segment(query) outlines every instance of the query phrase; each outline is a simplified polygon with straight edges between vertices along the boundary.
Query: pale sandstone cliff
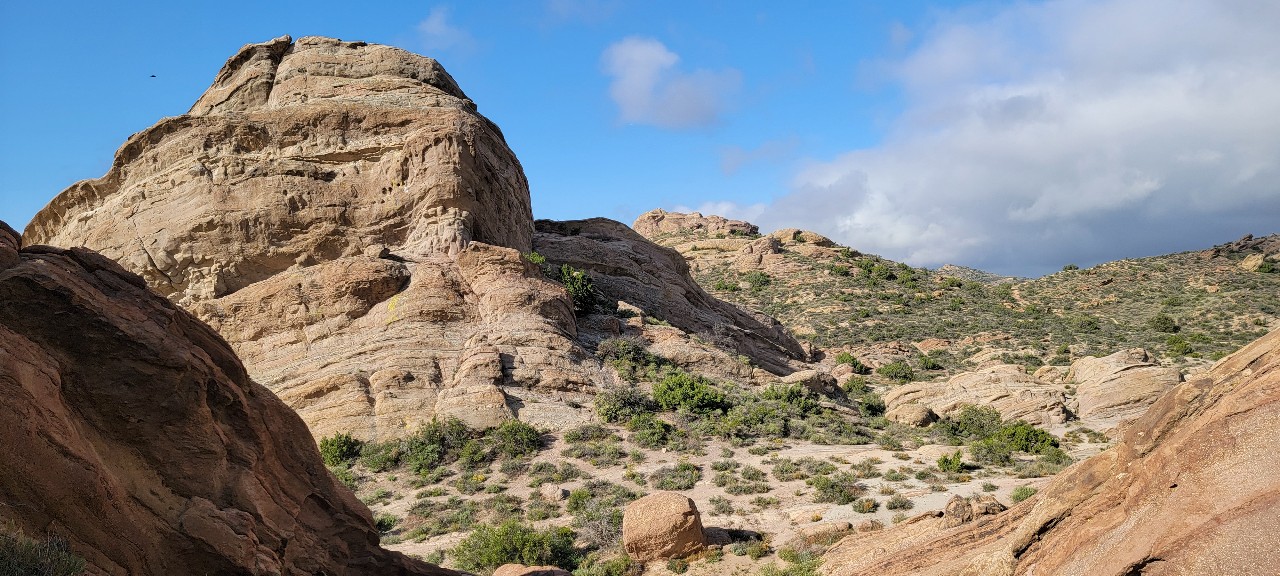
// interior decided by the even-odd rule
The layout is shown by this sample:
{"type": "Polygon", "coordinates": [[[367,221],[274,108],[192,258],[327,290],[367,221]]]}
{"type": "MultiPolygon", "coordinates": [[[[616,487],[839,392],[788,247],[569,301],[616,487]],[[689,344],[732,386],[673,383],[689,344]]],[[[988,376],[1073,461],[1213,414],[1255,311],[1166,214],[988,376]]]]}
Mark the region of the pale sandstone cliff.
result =
{"type": "MultiPolygon", "coordinates": [[[[187,115],[166,119],[129,139],[105,177],[72,185],[38,214],[25,231],[24,243],[91,247],[142,276],[153,289],[196,314],[226,337],[256,380],[269,387],[302,415],[317,437],[345,431],[367,440],[396,437],[437,415],[456,416],[479,428],[516,415],[525,403],[512,395],[588,394],[609,381],[608,373],[579,342],[578,327],[566,291],[521,256],[531,250],[534,230],[527,182],[519,163],[496,127],[483,116],[436,61],[393,48],[331,39],[284,37],[245,47],[230,60],[187,115]]],[[[729,325],[735,352],[766,354],[755,363],[785,374],[799,347],[783,331],[722,304],[715,312],[696,316],[696,328],[729,325]]],[[[694,287],[683,268],[656,272],[694,287]]]]}
{"type": "Polygon", "coordinates": [[[329,474],[303,421],[266,389],[251,381],[228,345],[198,319],[148,290],[142,279],[96,253],[79,248],[66,250],[40,246],[18,250],[17,235],[0,221],[0,422],[0,520],[11,521],[28,533],[62,537],[88,564],[89,573],[119,575],[222,574],[454,574],[378,548],[379,536],[368,509],[329,474]]]}

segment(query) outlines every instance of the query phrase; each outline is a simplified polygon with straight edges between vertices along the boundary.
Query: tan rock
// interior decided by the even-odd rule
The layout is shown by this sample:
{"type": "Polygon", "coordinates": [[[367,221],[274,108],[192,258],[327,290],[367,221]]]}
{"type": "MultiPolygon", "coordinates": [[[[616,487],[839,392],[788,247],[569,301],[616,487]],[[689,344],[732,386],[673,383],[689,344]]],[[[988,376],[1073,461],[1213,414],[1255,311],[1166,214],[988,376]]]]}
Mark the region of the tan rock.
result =
{"type": "Polygon", "coordinates": [[[314,442],[302,420],[265,388],[252,381],[222,337],[188,313],[150,292],[142,279],[92,251],[34,246],[21,250],[18,261],[3,257],[16,240],[7,226],[0,226],[0,421],[0,488],[1,516],[29,534],[54,534],[65,540],[93,574],[455,574],[378,548],[379,537],[369,510],[326,471],[314,442]]]}
{"type": "Polygon", "coordinates": [[[543,484],[539,489],[538,494],[544,499],[550,502],[558,502],[566,499],[568,495],[568,491],[559,485],[547,484],[543,484]]]}
{"type": "Polygon", "coordinates": [[[662,559],[683,557],[696,553],[706,545],[699,513],[695,504],[691,499],[675,492],[655,492],[630,503],[625,507],[622,527],[623,548],[632,559],[642,562],[662,559]]]}
{"type": "Polygon", "coordinates": [[[700,213],[675,213],[658,209],[639,215],[632,227],[635,231],[646,238],[653,239],[663,235],[679,233],[696,232],[714,237],[718,235],[735,236],[756,236],[759,231],[757,226],[746,222],[727,219],[718,215],[704,216],[700,213]]]}
{"type": "Polygon", "coordinates": [[[1274,480],[1280,472],[1280,452],[1275,451],[1273,433],[1280,419],[1280,331],[1274,331],[1219,362],[1202,378],[1175,385],[1136,419],[1123,426],[1117,446],[1071,467],[1052,479],[1031,498],[1002,513],[984,517],[953,528],[943,528],[941,519],[925,517],[874,534],[851,536],[827,551],[820,571],[831,576],[884,575],[991,575],[1053,574],[1066,576],[1148,574],[1234,574],[1258,576],[1280,573],[1280,562],[1273,552],[1280,540],[1273,527],[1280,525],[1280,490],[1274,480]]]}
{"type": "Polygon", "coordinates": [[[1247,255],[1238,265],[1239,267],[1243,271],[1253,272],[1259,269],[1266,259],[1264,254],[1258,253],[1247,255]]]}
{"type": "Polygon", "coordinates": [[[933,412],[928,406],[916,403],[908,403],[904,404],[899,404],[888,410],[884,416],[891,421],[917,427],[924,427],[938,421],[938,415],[933,412]]]}
{"type": "Polygon", "coordinates": [[[825,396],[835,396],[842,395],[843,391],[839,387],[836,378],[827,372],[816,370],[802,370],[783,377],[782,382],[786,384],[799,384],[814,393],[825,396]]]}
{"type": "Polygon", "coordinates": [[[1105,357],[1085,357],[1074,362],[1066,376],[1066,381],[1076,382],[1077,416],[1091,426],[1106,429],[1141,415],[1159,396],[1183,380],[1178,368],[1160,366],[1154,363],[1148,353],[1142,349],[1132,349],[1114,353],[1105,357]]]}
{"type": "Polygon", "coordinates": [[[1022,419],[1036,425],[1047,425],[1064,422],[1066,418],[1065,398],[1059,389],[1027,375],[1021,366],[1009,365],[998,365],[979,370],[957,374],[946,381],[910,383],[893,388],[883,395],[888,413],[906,405],[915,404],[928,407],[936,414],[943,417],[956,414],[966,405],[990,406],[997,409],[1005,419],[1022,419]]]}
{"type": "Polygon", "coordinates": [[[571,576],[571,573],[563,569],[552,566],[527,566],[520,564],[504,564],[496,569],[491,576],[571,576]]]}

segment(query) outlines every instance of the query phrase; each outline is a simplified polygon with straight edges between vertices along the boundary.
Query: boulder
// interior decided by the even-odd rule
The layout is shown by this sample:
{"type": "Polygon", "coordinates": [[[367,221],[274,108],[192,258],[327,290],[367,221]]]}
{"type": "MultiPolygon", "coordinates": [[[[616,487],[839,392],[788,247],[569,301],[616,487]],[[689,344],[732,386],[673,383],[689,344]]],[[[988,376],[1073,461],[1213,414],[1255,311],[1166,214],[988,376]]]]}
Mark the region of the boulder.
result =
{"type": "Polygon", "coordinates": [[[1162,394],[1183,380],[1178,368],[1161,366],[1153,362],[1151,356],[1143,349],[1137,348],[1118,352],[1104,357],[1085,357],[1074,362],[1065,378],[1076,383],[1077,416],[1087,424],[1095,428],[1108,429],[1140,415],[1162,394]]]}
{"type": "Polygon", "coordinates": [[[91,250],[29,246],[12,257],[16,239],[8,227],[0,224],[0,422],[0,517],[27,533],[56,535],[87,561],[87,573],[117,575],[218,574],[456,574],[379,548],[379,534],[368,509],[326,470],[314,440],[301,419],[269,391],[251,379],[225,340],[195,317],[150,291],[143,279],[91,250]]]}
{"type": "Polygon", "coordinates": [[[706,544],[699,513],[693,500],[675,492],[655,492],[629,503],[624,510],[622,530],[623,547],[627,554],[636,561],[645,562],[654,560],[685,557],[700,551],[706,544]]]}
{"type": "Polygon", "coordinates": [[[676,213],[657,209],[640,215],[631,226],[639,234],[650,239],[665,235],[694,232],[714,237],[719,235],[748,237],[757,235],[759,231],[757,226],[747,222],[727,219],[718,215],[704,216],[700,213],[676,213]]]}
{"type": "Polygon", "coordinates": [[[785,384],[800,384],[813,393],[823,396],[833,397],[843,395],[843,391],[838,385],[836,378],[829,373],[817,370],[801,370],[786,376],[781,380],[785,384]]]}
{"type": "Polygon", "coordinates": [[[888,410],[884,416],[891,421],[917,427],[924,427],[938,421],[938,416],[928,407],[924,405],[916,403],[911,403],[907,404],[899,404],[888,410]]]}

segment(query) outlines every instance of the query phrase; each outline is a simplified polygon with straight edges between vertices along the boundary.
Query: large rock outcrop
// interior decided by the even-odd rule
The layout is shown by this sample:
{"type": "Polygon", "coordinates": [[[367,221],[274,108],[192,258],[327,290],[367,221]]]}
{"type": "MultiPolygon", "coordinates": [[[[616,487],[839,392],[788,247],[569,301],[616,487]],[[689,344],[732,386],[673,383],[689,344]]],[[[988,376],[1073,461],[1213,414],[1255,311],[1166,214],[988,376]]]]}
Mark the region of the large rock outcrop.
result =
{"type": "MultiPolygon", "coordinates": [[[[142,276],[153,289],[196,314],[227,338],[253,376],[299,412],[318,437],[347,431],[364,440],[396,437],[437,415],[457,416],[476,428],[534,411],[529,396],[590,393],[607,380],[608,374],[579,343],[577,323],[566,291],[522,256],[531,250],[534,230],[527,182],[518,161],[500,134],[436,61],[393,48],[317,37],[283,38],[243,47],[186,115],[166,119],[128,139],[105,177],[75,184],[38,213],[25,232],[25,243],[91,247],[142,276]]],[[[650,273],[688,293],[673,304],[645,300],[645,307],[682,313],[699,306],[716,310],[689,314],[691,330],[721,329],[727,338],[745,337],[731,349],[766,355],[757,363],[782,372],[795,344],[776,325],[711,301],[679,267],[650,273]],[[784,343],[779,353],[753,333],[766,333],[784,343]]],[[[626,287],[648,291],[650,284],[626,287]]]]}
{"type": "Polygon", "coordinates": [[[185,311],[150,292],[142,279],[92,251],[34,246],[18,250],[17,234],[0,222],[0,422],[0,519],[12,522],[29,534],[59,535],[88,562],[90,573],[119,575],[216,574],[453,574],[378,548],[379,536],[368,509],[329,474],[303,421],[266,389],[252,381],[223,338],[185,311]]]}
{"type": "Polygon", "coordinates": [[[974,371],[957,374],[945,381],[915,382],[893,388],[883,395],[889,412],[902,412],[908,404],[921,404],[939,416],[953,416],[967,405],[981,405],[996,408],[1004,419],[1023,419],[1033,424],[1047,426],[1064,422],[1067,417],[1064,395],[1060,387],[1041,381],[1026,373],[1022,366],[1001,364],[974,371]]]}
{"type": "Polygon", "coordinates": [[[1029,576],[1035,574],[1116,576],[1194,574],[1266,575],[1280,573],[1280,561],[1273,552],[1280,544],[1280,489],[1275,480],[1280,471],[1280,453],[1274,447],[1274,431],[1280,428],[1280,331],[1274,331],[1217,363],[1208,373],[1178,385],[1161,396],[1144,414],[1121,428],[1118,445],[1061,473],[1030,499],[1005,512],[948,529],[930,514],[879,533],[851,536],[828,551],[821,571],[834,576],[911,574],[920,575],[1029,576]]]}
{"type": "MultiPolygon", "coordinates": [[[[654,243],[619,222],[601,218],[559,222],[538,220],[534,243],[537,251],[549,260],[589,271],[596,287],[608,301],[622,303],[650,317],[715,344],[711,349],[689,345],[688,339],[680,339],[680,345],[658,346],[661,354],[696,370],[707,370],[723,362],[724,354],[716,354],[715,347],[741,355],[772,374],[783,375],[791,373],[806,356],[805,351],[775,319],[759,314],[754,314],[710,296],[690,277],[687,263],[678,252],[654,243]]],[[[729,356],[730,363],[742,367],[741,363],[729,356]]],[[[720,373],[731,371],[733,367],[726,367],[720,373]]]]}
{"type": "Polygon", "coordinates": [[[1137,348],[1118,352],[1104,357],[1086,357],[1075,361],[1064,378],[1076,384],[1076,415],[1094,428],[1109,429],[1120,423],[1138,417],[1162,394],[1183,380],[1179,368],[1159,366],[1144,349],[1137,348]]]}

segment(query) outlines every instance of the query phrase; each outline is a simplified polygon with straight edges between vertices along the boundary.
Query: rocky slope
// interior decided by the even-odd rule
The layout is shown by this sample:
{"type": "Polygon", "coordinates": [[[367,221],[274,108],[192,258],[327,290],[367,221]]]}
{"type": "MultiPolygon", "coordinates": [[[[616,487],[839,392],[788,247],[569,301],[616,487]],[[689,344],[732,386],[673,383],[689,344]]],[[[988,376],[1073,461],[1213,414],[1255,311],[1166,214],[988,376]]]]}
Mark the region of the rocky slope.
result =
{"type": "Polygon", "coordinates": [[[0,420],[0,518],[30,533],[63,537],[95,574],[452,574],[378,548],[379,536],[368,509],[328,474],[305,424],[269,391],[251,380],[226,342],[196,318],[149,291],[142,279],[92,251],[35,246],[18,250],[17,234],[0,222],[0,420]]]}
{"type": "Polygon", "coordinates": [[[1280,524],[1280,489],[1274,481],[1280,467],[1272,436],[1280,423],[1280,331],[1273,332],[1220,361],[1208,373],[1174,387],[1124,429],[1116,446],[1055,476],[1037,495],[1003,513],[952,526],[934,514],[925,514],[890,530],[848,537],[826,554],[822,572],[832,575],[887,574],[1058,575],[1215,574],[1261,575],[1278,573],[1280,565],[1272,552],[1280,543],[1274,527],[1280,524]]]}
{"type": "Polygon", "coordinates": [[[1036,279],[1003,278],[950,265],[936,270],[919,269],[837,245],[816,233],[783,229],[761,237],[753,224],[698,214],[678,214],[658,210],[641,215],[632,226],[644,236],[680,252],[687,260],[695,278],[715,296],[776,317],[800,337],[833,354],[844,350],[879,364],[902,360],[917,365],[919,356],[930,354],[949,373],[968,370],[1006,353],[1005,363],[1036,367],[1044,363],[1065,366],[1084,356],[1105,356],[1124,349],[1143,348],[1153,353],[1156,362],[1200,368],[1280,325],[1280,243],[1280,236],[1250,237],[1202,251],[1112,262],[1082,270],[1069,266],[1061,272],[1036,279]],[[1157,323],[1163,315],[1172,323],[1157,323]]]}
{"type": "MultiPolygon", "coordinates": [[[[166,119],[129,139],[104,177],[72,185],[38,214],[25,231],[25,243],[91,247],[142,276],[153,289],[196,314],[226,337],[252,374],[303,416],[317,437],[345,431],[367,440],[396,437],[437,415],[457,416],[474,427],[491,426],[507,418],[560,413],[564,395],[591,393],[610,377],[579,340],[578,325],[566,290],[521,256],[532,249],[534,230],[527,183],[519,163],[501,136],[436,61],[393,48],[317,37],[281,38],[245,47],[229,61],[187,115],[166,119]]],[[[722,325],[737,339],[732,350],[777,373],[787,373],[800,348],[779,329],[723,305],[697,316],[690,326],[700,330],[722,325]]],[[[713,300],[686,280],[696,307],[713,300]]],[[[664,268],[654,273],[665,279],[688,277],[681,268],[664,268]]],[[[538,424],[555,425],[560,415],[538,424]]]]}

